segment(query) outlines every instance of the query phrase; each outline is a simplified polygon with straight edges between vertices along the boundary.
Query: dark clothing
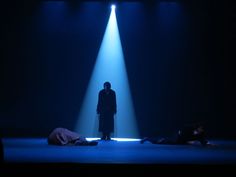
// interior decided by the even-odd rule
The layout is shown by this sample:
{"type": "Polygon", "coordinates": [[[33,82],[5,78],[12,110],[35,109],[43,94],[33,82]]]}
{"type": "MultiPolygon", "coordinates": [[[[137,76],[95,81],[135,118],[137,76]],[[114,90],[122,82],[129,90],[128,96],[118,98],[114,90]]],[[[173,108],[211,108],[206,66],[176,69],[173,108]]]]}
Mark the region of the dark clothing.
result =
{"type": "Polygon", "coordinates": [[[97,108],[97,112],[99,115],[99,132],[103,132],[105,134],[109,134],[114,131],[114,115],[116,112],[116,97],[115,90],[114,92],[111,88],[108,92],[104,89],[99,92],[97,108]]]}
{"type": "Polygon", "coordinates": [[[206,139],[205,134],[204,132],[196,134],[194,134],[195,129],[196,128],[191,126],[187,126],[185,127],[181,130],[178,133],[177,137],[176,144],[186,144],[190,141],[199,141],[202,145],[206,145],[208,141],[206,139]]]}
{"type": "Polygon", "coordinates": [[[178,131],[177,135],[174,136],[174,138],[160,138],[162,139],[156,138],[145,138],[140,142],[142,143],[146,141],[150,141],[153,144],[171,144],[175,145],[188,144],[189,141],[198,141],[204,146],[209,142],[206,139],[205,134],[204,132],[196,134],[194,133],[195,129],[196,128],[191,126],[187,126],[182,129],[178,131]]]}

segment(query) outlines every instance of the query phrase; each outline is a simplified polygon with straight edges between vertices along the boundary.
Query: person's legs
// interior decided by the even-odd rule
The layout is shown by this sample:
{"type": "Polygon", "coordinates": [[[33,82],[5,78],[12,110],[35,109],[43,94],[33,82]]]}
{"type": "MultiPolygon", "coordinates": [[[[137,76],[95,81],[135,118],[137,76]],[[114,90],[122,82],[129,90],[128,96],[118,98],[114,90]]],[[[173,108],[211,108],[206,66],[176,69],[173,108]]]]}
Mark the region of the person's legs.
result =
{"type": "Polygon", "coordinates": [[[101,139],[102,140],[109,140],[107,141],[111,140],[110,133],[111,132],[106,132],[108,131],[104,132],[103,131],[103,135],[101,139]]]}
{"type": "Polygon", "coordinates": [[[110,133],[107,133],[106,136],[106,140],[110,141],[111,140],[110,135],[110,133]]]}
{"type": "Polygon", "coordinates": [[[148,141],[148,137],[146,137],[140,140],[141,145],[142,144],[146,141],[148,141]]]}
{"type": "Polygon", "coordinates": [[[106,136],[105,132],[102,132],[102,135],[101,140],[106,140],[106,136]]]}
{"type": "Polygon", "coordinates": [[[157,144],[158,140],[157,138],[153,138],[152,136],[152,138],[148,137],[143,138],[140,142],[142,144],[147,141],[151,142],[153,144],[157,144]]]}
{"type": "Polygon", "coordinates": [[[158,138],[148,138],[148,142],[149,141],[153,144],[158,144],[158,140],[159,142],[158,138]]]}
{"type": "Polygon", "coordinates": [[[151,142],[153,144],[176,144],[176,142],[170,138],[158,138],[152,137],[148,138],[150,137],[146,137],[144,138],[139,142],[142,144],[147,141],[151,142]]]}
{"type": "Polygon", "coordinates": [[[155,144],[164,144],[169,145],[176,144],[176,142],[170,138],[162,138],[158,140],[155,144]]]}
{"type": "Polygon", "coordinates": [[[94,146],[98,144],[98,142],[96,141],[87,141],[85,137],[81,137],[75,141],[74,145],[79,146],[94,146]]]}

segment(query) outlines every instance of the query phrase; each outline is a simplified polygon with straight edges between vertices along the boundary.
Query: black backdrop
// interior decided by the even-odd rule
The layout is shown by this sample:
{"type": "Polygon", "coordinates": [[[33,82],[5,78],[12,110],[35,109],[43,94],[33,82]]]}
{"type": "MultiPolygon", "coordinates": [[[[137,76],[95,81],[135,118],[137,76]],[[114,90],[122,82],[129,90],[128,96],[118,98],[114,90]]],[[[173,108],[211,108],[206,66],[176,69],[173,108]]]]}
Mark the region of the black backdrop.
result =
{"type": "MultiPolygon", "coordinates": [[[[233,67],[230,53],[235,36],[231,28],[233,24],[230,17],[232,12],[224,2],[190,1],[179,1],[162,6],[160,2],[154,3],[140,1],[133,4],[120,3],[117,8],[116,13],[135,110],[140,136],[153,136],[161,134],[170,134],[183,124],[195,122],[203,122],[207,128],[210,136],[217,138],[235,138],[235,115],[233,107],[234,98],[233,81],[233,67]]],[[[89,5],[93,11],[89,14],[84,13],[83,3],[71,1],[66,2],[68,8],[64,16],[55,15],[61,7],[56,0],[50,3],[50,8],[45,8],[42,4],[47,2],[37,1],[33,3],[29,1],[12,1],[1,4],[1,55],[0,128],[3,136],[47,136],[52,129],[58,126],[63,126],[73,130],[93,67],[109,16],[110,10],[107,3],[103,2],[91,1],[95,5],[89,5]]]]}

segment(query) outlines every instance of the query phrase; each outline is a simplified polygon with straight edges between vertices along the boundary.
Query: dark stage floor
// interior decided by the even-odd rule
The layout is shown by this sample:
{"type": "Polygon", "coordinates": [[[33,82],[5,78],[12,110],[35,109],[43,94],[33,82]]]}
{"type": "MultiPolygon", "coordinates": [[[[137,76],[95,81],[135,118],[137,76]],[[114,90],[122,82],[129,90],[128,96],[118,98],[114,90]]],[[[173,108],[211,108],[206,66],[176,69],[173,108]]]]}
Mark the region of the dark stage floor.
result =
{"type": "Polygon", "coordinates": [[[82,173],[95,174],[109,170],[118,170],[117,174],[129,170],[129,172],[143,174],[151,174],[155,176],[155,172],[169,174],[172,169],[179,173],[180,172],[186,171],[186,167],[191,170],[197,170],[193,174],[205,172],[224,173],[236,169],[236,141],[211,140],[211,142],[218,145],[214,147],[203,147],[199,144],[193,145],[154,145],[148,142],[142,144],[138,141],[99,141],[98,146],[56,146],[48,145],[45,138],[3,138],[4,152],[4,158],[5,162],[3,166],[6,171],[20,167],[18,170],[25,172],[31,169],[40,169],[50,171],[51,170],[63,171],[67,174],[79,169],[82,173]]]}

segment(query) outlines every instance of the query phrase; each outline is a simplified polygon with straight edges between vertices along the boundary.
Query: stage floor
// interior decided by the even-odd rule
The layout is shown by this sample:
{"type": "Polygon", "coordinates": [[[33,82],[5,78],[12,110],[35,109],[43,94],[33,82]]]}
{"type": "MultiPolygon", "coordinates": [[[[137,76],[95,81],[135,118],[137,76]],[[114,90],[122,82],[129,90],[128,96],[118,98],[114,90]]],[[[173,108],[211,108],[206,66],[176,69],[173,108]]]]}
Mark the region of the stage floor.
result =
{"type": "Polygon", "coordinates": [[[39,176],[101,176],[105,177],[118,176],[166,176],[179,176],[183,177],[196,176],[226,176],[235,173],[236,165],[236,141],[215,140],[210,141],[218,146],[214,147],[203,147],[199,144],[193,145],[155,145],[148,142],[142,144],[138,141],[99,141],[98,146],[58,146],[48,145],[46,138],[3,138],[4,152],[4,163],[1,164],[0,173],[6,176],[13,176],[18,175],[26,177],[39,176]]]}
{"type": "Polygon", "coordinates": [[[218,145],[215,147],[203,147],[199,144],[193,145],[155,145],[148,142],[142,144],[138,141],[116,141],[118,140],[110,141],[99,141],[98,146],[55,146],[47,144],[46,138],[3,138],[4,154],[4,161],[7,163],[68,163],[91,164],[236,164],[236,141],[211,140],[210,142],[218,145]]]}

